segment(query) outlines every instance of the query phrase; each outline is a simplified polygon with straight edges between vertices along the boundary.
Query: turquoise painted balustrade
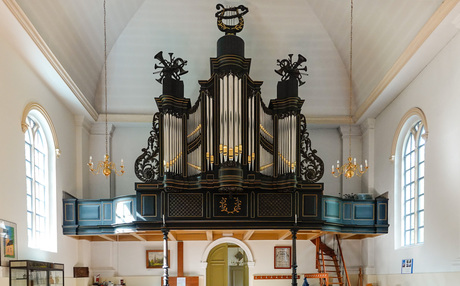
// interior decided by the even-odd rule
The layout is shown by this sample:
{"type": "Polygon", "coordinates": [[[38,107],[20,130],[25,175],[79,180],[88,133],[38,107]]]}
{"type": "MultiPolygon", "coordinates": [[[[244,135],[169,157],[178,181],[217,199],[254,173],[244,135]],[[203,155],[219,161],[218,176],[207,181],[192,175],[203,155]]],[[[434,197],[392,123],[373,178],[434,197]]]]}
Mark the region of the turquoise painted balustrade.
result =
{"type": "MultiPolygon", "coordinates": [[[[253,220],[243,219],[247,224],[239,224],[245,228],[256,227],[262,223],[265,227],[282,228],[296,227],[344,233],[381,234],[388,232],[388,199],[379,197],[374,200],[370,199],[345,199],[317,194],[301,194],[295,196],[293,204],[298,211],[297,216],[292,212],[291,217],[284,217],[269,218],[270,222],[258,213],[253,220]]],[[[150,194],[139,193],[135,195],[125,196],[111,199],[89,200],[81,200],[71,197],[66,197],[63,201],[63,232],[67,235],[96,235],[113,234],[127,232],[134,232],[140,228],[157,229],[161,228],[162,217],[157,209],[162,208],[162,201],[169,203],[166,197],[150,194]]],[[[235,217],[229,222],[227,217],[221,218],[217,216],[208,218],[203,216],[197,218],[170,216],[171,211],[166,211],[166,218],[169,227],[183,228],[189,226],[210,228],[236,222],[242,218],[235,217]]],[[[187,206],[196,208],[190,201],[187,206]]],[[[201,212],[201,208],[196,209],[201,212]]]]}
{"type": "Polygon", "coordinates": [[[323,196],[322,203],[322,218],[325,222],[323,230],[356,233],[366,233],[370,232],[381,233],[387,233],[388,229],[388,199],[379,197],[374,200],[370,199],[346,199],[330,196],[323,196]],[[369,227],[373,225],[373,229],[369,227]]]}
{"type": "Polygon", "coordinates": [[[70,235],[75,234],[83,235],[86,234],[109,234],[132,231],[135,230],[133,222],[137,220],[136,209],[136,195],[118,197],[113,199],[87,200],[80,200],[73,198],[67,198],[63,200],[63,228],[64,234],[70,235]]]}

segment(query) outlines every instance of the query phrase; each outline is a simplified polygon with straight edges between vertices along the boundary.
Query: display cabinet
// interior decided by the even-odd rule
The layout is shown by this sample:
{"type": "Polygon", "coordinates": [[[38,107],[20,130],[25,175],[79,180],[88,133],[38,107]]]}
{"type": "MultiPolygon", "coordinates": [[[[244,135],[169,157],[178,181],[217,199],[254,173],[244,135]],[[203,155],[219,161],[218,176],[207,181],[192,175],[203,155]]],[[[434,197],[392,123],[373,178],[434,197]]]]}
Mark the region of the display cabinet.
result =
{"type": "Polygon", "coordinates": [[[56,263],[44,262],[28,260],[16,260],[14,261],[10,261],[10,286],[64,286],[64,264],[56,263]]]}

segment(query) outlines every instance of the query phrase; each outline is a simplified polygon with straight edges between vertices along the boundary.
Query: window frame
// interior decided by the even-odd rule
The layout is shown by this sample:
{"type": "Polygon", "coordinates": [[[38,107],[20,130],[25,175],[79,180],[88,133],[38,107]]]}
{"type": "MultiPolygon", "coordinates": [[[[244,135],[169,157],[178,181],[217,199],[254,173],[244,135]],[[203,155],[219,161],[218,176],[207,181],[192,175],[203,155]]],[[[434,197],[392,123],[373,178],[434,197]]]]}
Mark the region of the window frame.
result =
{"type": "MultiPolygon", "coordinates": [[[[424,113],[420,108],[414,107],[409,110],[402,118],[394,135],[391,153],[390,160],[394,162],[394,211],[394,245],[395,249],[415,246],[424,244],[425,230],[425,205],[424,201],[425,189],[425,180],[424,173],[426,158],[426,150],[428,135],[428,124],[424,113]],[[405,208],[404,185],[405,181],[404,172],[404,156],[407,140],[410,134],[414,134],[415,138],[424,140],[420,147],[423,147],[423,157],[420,161],[422,165],[416,164],[417,168],[421,168],[423,176],[412,177],[416,179],[417,185],[421,184],[423,191],[422,193],[417,193],[417,204],[423,205],[423,209],[418,210],[418,205],[413,204],[413,210],[417,210],[414,214],[414,237],[413,244],[407,244],[405,238],[405,208]],[[419,132],[413,133],[413,128],[416,124],[420,124],[419,132]],[[423,222],[419,221],[418,218],[423,219],[423,222]],[[417,235],[420,239],[415,236],[416,231],[417,235]]],[[[414,176],[416,175],[414,170],[414,176]]]]}
{"type": "Polygon", "coordinates": [[[410,129],[406,132],[404,141],[402,145],[401,172],[400,174],[402,179],[401,192],[401,246],[409,246],[424,243],[424,184],[421,183],[424,179],[425,149],[426,140],[423,137],[425,129],[421,120],[419,120],[414,124],[412,124],[410,129]]]}
{"type": "Polygon", "coordinates": [[[53,252],[57,252],[57,211],[56,188],[56,159],[60,155],[56,137],[54,127],[46,110],[35,102],[28,105],[24,111],[21,124],[24,135],[25,152],[24,157],[26,171],[25,175],[26,183],[26,204],[27,237],[28,247],[53,252]],[[27,158],[27,138],[28,134],[32,136],[39,134],[44,143],[43,150],[46,158],[41,161],[39,169],[35,165],[36,156],[33,154],[36,150],[35,145],[37,143],[32,137],[32,143],[30,147],[31,157],[27,158]],[[43,190],[39,200],[41,205],[37,205],[38,190],[36,188],[38,183],[43,183],[47,186],[43,190]],[[47,217],[41,219],[41,223],[46,220],[42,228],[36,228],[40,224],[36,219],[39,217],[47,217]],[[40,170],[44,168],[45,172],[41,174],[35,174],[36,170],[40,170]],[[27,170],[27,159],[29,159],[31,169],[27,170]],[[37,231],[43,232],[40,236],[37,231]]]}

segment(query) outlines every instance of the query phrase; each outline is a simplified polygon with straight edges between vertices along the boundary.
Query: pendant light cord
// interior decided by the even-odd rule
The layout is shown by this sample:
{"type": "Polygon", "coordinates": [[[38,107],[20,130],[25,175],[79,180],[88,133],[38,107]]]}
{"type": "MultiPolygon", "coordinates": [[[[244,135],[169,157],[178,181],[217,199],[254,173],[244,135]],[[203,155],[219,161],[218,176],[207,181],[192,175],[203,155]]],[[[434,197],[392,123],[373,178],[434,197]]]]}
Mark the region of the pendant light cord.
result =
{"type": "Polygon", "coordinates": [[[353,88],[353,79],[352,75],[353,69],[353,60],[352,56],[353,52],[353,6],[353,0],[351,0],[350,11],[350,36],[349,67],[349,157],[351,157],[351,126],[353,121],[352,116],[352,108],[353,88]]]}
{"type": "Polygon", "coordinates": [[[107,41],[106,26],[107,28],[106,21],[106,0],[104,0],[103,4],[104,14],[104,89],[105,109],[105,127],[106,137],[105,139],[106,155],[108,155],[108,125],[107,104],[107,41]]]}

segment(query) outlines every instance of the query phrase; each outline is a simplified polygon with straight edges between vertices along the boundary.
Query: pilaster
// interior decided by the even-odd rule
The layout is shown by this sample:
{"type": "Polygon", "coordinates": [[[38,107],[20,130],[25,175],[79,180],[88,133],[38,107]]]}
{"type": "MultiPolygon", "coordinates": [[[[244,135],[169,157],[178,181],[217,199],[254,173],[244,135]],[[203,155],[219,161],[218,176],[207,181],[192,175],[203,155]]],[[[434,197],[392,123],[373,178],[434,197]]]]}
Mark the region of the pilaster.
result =
{"type": "Polygon", "coordinates": [[[86,164],[89,157],[88,149],[89,147],[89,139],[91,127],[91,124],[88,119],[81,115],[76,115],[74,119],[76,130],[76,156],[75,160],[76,164],[76,198],[86,198],[83,190],[89,190],[89,186],[88,182],[89,174],[88,168],[86,164]]]}
{"type": "Polygon", "coordinates": [[[362,176],[362,192],[367,193],[374,194],[375,188],[374,182],[375,150],[375,119],[371,118],[367,118],[361,125],[362,137],[362,152],[363,158],[367,159],[369,167],[368,171],[362,176]]]}

